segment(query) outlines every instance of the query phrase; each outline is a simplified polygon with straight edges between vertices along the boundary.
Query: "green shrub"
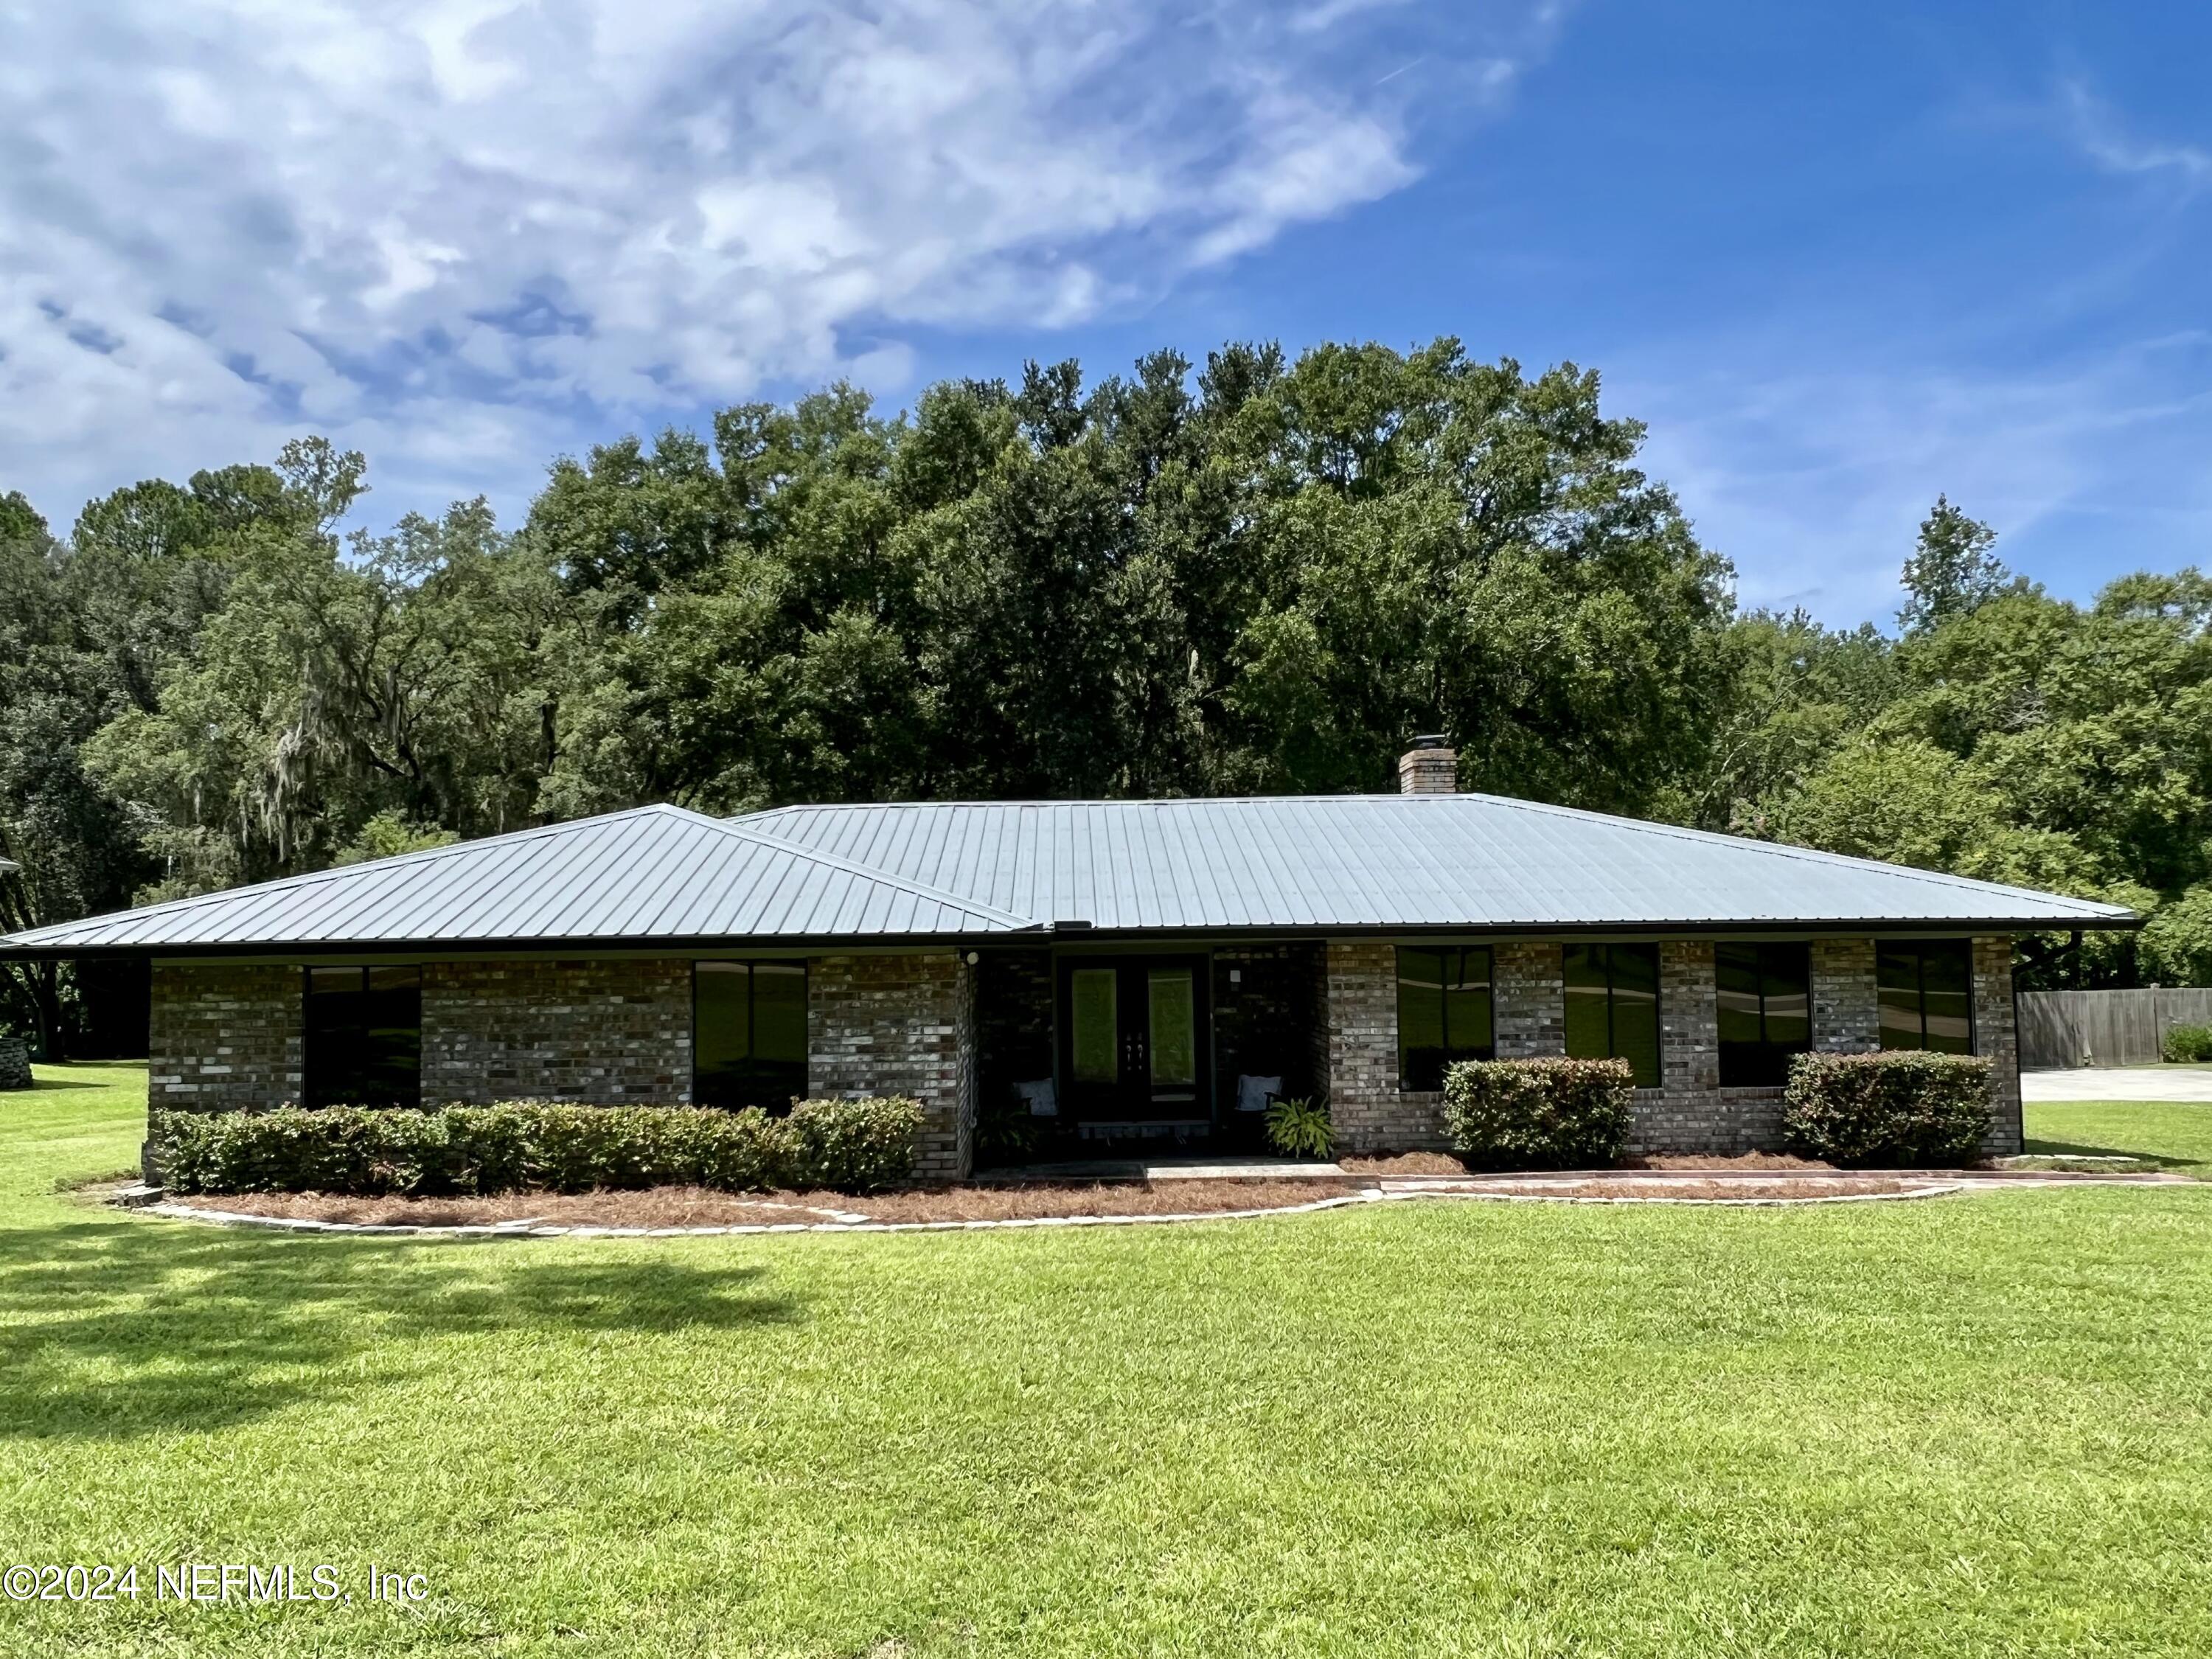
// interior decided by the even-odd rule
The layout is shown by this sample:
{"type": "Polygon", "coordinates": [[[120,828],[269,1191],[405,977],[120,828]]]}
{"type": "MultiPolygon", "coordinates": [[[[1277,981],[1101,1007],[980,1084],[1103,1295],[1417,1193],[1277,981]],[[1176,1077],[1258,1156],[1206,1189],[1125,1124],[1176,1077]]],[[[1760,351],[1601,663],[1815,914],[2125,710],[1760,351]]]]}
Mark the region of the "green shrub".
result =
{"type": "Polygon", "coordinates": [[[817,1187],[855,1194],[884,1190],[905,1183],[912,1177],[915,1142],[925,1119],[919,1102],[896,1097],[858,1099],[816,1099],[797,1102],[782,1124],[785,1134],[787,1184],[799,1188],[817,1187]]]}
{"type": "Polygon", "coordinates": [[[1486,1169],[1594,1168],[1616,1164],[1626,1152],[1630,1127],[1634,1073],[1625,1060],[1538,1059],[1460,1061],[1448,1067],[1444,1079],[1446,1132],[1455,1150],[1472,1166],[1486,1169]]]}
{"type": "Polygon", "coordinates": [[[1954,1166],[1976,1160],[1990,1125],[1990,1062],[1986,1058],[1913,1050],[1847,1054],[1802,1054],[1793,1061],[1784,1094],[1783,1133],[1789,1151],[1847,1166],[1954,1166]]]}
{"type": "Polygon", "coordinates": [[[1276,1152],[1286,1157],[1326,1160],[1333,1156],[1334,1141],[1333,1127],[1326,1105],[1309,1098],[1277,1099],[1266,1111],[1265,1124],[1270,1144],[1276,1152]]]}
{"type": "Polygon", "coordinates": [[[922,1112],[916,1102],[894,1099],[811,1103],[781,1120],[754,1108],[735,1112],[698,1107],[608,1107],[529,1101],[422,1109],[340,1108],[204,1114],[155,1113],[150,1126],[166,1186],[182,1194],[310,1190],[343,1195],[483,1196],[543,1188],[564,1193],[688,1184],[748,1191],[803,1184],[861,1193],[898,1184],[910,1177],[922,1112]]]}
{"type": "Polygon", "coordinates": [[[2212,1061],[2212,1025],[2177,1025],[2167,1029],[2162,1046],[2163,1057],[2167,1062],[2187,1063],[2212,1061]]]}

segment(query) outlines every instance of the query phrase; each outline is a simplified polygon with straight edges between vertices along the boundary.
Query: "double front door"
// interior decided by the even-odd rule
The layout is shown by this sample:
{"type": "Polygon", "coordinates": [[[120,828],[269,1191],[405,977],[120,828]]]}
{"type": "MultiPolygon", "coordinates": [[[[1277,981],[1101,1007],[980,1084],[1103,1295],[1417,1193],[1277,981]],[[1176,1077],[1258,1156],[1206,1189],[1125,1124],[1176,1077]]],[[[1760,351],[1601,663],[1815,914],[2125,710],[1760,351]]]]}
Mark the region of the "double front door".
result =
{"type": "Polygon", "coordinates": [[[1196,1123],[1211,1118],[1210,1090],[1206,1087],[1206,973],[1203,957],[1064,957],[1059,966],[1061,1046],[1060,1069],[1071,1115],[1080,1122],[1196,1123]]]}

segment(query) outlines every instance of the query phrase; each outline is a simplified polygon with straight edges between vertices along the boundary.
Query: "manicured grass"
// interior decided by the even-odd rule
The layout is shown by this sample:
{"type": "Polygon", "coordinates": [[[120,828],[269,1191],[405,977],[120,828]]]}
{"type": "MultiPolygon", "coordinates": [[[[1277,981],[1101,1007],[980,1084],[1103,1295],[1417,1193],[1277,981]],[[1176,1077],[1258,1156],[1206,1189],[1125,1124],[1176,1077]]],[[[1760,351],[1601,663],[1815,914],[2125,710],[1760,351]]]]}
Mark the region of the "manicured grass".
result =
{"type": "Polygon", "coordinates": [[[2031,1103],[2023,1109],[2027,1152],[2052,1154],[2124,1154],[2149,1160],[2175,1171],[2212,1176],[2212,1103],[2118,1102],[2112,1103],[2031,1103]]]}
{"type": "Polygon", "coordinates": [[[1249,1223],[960,1235],[460,1243],[263,1236],[114,1214],[51,1191],[55,1176],[126,1164],[138,1130],[131,1083],[0,1098],[0,1556],[11,1561],[335,1563],[357,1593],[353,1606],[0,1605],[0,1652],[89,1654],[1966,1654],[2201,1652],[2212,1608],[2212,1187],[2030,1190],[1924,1202],[1751,1212],[1428,1203],[1249,1223]],[[427,1574],[432,1596],[418,1612],[365,1603],[368,1564],[427,1574]]]}

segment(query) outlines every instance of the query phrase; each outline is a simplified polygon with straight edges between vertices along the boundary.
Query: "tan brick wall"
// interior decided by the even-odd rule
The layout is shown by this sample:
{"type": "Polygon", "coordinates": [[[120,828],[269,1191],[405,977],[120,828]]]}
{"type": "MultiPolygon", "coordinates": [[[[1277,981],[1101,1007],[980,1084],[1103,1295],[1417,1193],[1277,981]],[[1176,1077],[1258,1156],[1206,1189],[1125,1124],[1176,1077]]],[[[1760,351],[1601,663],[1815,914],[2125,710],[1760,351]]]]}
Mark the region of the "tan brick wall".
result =
{"type": "Polygon", "coordinates": [[[301,1091],[303,1035],[301,969],[287,965],[183,966],[155,963],[152,969],[149,1047],[149,1106],[156,1109],[217,1110],[270,1107],[297,1100],[301,1091]]]}
{"type": "Polygon", "coordinates": [[[1393,945],[1330,941],[1326,948],[1323,990],[1327,1039],[1326,1081],[1331,1119],[1342,1150],[1352,1152],[1440,1147],[1445,1144],[1442,1120],[1442,1093],[1399,1089],[1395,950],[1393,945]]]}
{"type": "Polygon", "coordinates": [[[2014,993],[2013,940],[2008,937],[1983,937],[1973,940],[1973,1001],[1976,1051],[1991,1060],[1992,1129],[1984,1146],[1991,1157],[2017,1154],[2023,1150],[2023,1127],[2014,993]]]}
{"type": "Polygon", "coordinates": [[[690,1100],[692,1078],[691,966],[678,959],[568,961],[521,959],[429,963],[422,967],[422,1098],[426,1103],[480,1103],[517,1098],[560,1099],[594,1103],[679,1103],[690,1100]]]}
{"type": "Polygon", "coordinates": [[[925,1179],[948,1181],[963,1178],[971,1170],[975,1103],[973,974],[964,961],[948,952],[815,957],[808,960],[809,1094],[818,1097],[905,1096],[920,1100],[927,1115],[917,1165],[925,1179]]]}
{"type": "Polygon", "coordinates": [[[1630,1146],[1632,1152],[1729,1154],[1771,1147],[1779,1140],[1780,1091],[1720,1087],[1714,950],[1711,941],[1685,939],[1660,942],[1661,1085],[1635,1091],[1630,1146]]]}

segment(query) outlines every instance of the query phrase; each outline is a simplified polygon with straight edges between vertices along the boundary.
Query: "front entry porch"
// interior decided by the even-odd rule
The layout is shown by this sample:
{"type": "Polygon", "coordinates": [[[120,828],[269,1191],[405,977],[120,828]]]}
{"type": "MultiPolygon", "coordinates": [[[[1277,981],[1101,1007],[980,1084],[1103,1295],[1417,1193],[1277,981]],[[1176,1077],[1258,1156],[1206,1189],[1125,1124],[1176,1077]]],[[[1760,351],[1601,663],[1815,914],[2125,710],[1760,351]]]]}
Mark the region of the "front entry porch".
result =
{"type": "Polygon", "coordinates": [[[1322,947],[1303,942],[1123,953],[1091,947],[982,952],[976,967],[977,1099],[975,1164],[979,1169],[1113,1162],[1147,1164],[1188,1158],[1249,1157],[1265,1153],[1264,1098],[1315,1092],[1322,947]]]}

